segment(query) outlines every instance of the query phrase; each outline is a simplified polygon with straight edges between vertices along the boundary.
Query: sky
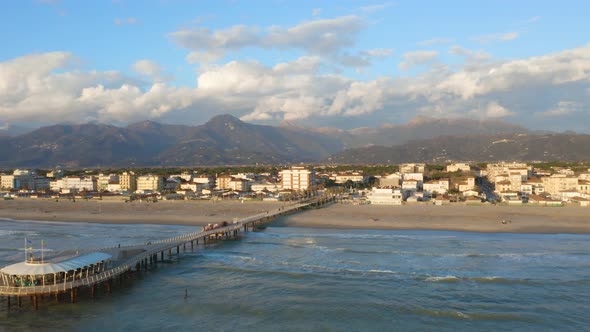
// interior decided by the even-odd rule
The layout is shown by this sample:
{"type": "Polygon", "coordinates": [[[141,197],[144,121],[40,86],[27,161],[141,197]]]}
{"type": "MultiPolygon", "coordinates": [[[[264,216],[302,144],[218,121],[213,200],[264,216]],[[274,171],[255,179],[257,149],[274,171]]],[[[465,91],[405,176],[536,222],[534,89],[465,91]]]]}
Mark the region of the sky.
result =
{"type": "Polygon", "coordinates": [[[590,5],[589,1],[514,1],[406,0],[384,1],[300,1],[277,0],[255,1],[229,0],[207,1],[171,0],[20,0],[0,2],[0,127],[92,122],[122,125],[146,120],[194,125],[203,123],[216,114],[232,114],[247,122],[276,125],[285,121],[308,126],[348,128],[406,123],[418,117],[482,119],[506,121],[534,129],[590,132],[590,5]]]}

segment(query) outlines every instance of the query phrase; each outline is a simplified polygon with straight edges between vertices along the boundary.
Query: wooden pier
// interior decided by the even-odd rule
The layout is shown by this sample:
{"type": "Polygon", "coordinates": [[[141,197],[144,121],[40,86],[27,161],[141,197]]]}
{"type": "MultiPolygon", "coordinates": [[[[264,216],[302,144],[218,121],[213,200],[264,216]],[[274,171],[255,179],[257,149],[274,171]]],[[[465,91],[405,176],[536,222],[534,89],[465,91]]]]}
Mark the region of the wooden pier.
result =
{"type": "MultiPolygon", "coordinates": [[[[45,274],[41,278],[42,284],[22,285],[14,285],[14,276],[2,275],[0,282],[0,296],[5,297],[8,308],[12,305],[22,306],[22,298],[29,297],[32,307],[36,310],[42,300],[46,297],[58,299],[68,298],[71,303],[76,302],[80,289],[88,290],[93,300],[98,289],[104,287],[109,294],[112,290],[112,283],[118,280],[120,283],[134,272],[139,273],[143,270],[147,271],[150,266],[154,267],[167,256],[180,253],[181,249],[186,252],[188,245],[191,251],[200,244],[206,245],[212,241],[236,238],[240,232],[247,232],[255,230],[258,226],[268,223],[281,216],[291,214],[312,207],[320,207],[334,202],[334,198],[322,196],[299,201],[274,210],[264,212],[235,221],[226,226],[204,231],[190,233],[174,237],[142,244],[102,248],[80,251],[70,257],[73,258],[92,253],[100,253],[113,258],[109,260],[79,268],[50,276],[47,283],[45,274]]],[[[60,256],[53,259],[59,261],[69,257],[60,256]]],[[[27,276],[32,280],[41,276],[27,276]]]]}

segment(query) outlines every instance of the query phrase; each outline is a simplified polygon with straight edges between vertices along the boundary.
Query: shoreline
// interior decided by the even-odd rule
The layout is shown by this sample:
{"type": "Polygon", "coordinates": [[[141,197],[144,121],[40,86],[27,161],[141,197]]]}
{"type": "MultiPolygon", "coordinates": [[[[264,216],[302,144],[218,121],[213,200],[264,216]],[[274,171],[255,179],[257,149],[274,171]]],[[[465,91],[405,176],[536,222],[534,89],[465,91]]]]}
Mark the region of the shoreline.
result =
{"type": "MultiPolygon", "coordinates": [[[[578,207],[536,207],[447,205],[443,206],[425,205],[386,206],[374,205],[354,205],[335,204],[319,209],[312,209],[295,214],[281,217],[271,223],[275,226],[329,229],[406,230],[454,231],[463,232],[492,233],[565,234],[590,234],[590,208],[578,207]],[[501,220],[508,220],[507,224],[502,224],[501,220]]],[[[45,222],[65,222],[114,224],[146,224],[198,226],[232,220],[283,206],[283,202],[235,201],[161,201],[157,203],[128,203],[113,201],[80,201],[76,202],[44,200],[14,200],[12,201],[0,201],[0,218],[17,221],[22,220],[45,222]]]]}

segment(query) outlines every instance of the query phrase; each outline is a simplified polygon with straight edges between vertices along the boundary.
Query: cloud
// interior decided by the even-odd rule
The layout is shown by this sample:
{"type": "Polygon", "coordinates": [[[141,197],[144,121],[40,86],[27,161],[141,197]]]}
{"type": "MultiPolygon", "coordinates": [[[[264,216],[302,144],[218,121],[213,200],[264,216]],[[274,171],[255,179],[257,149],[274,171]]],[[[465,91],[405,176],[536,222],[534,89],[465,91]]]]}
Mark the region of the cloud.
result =
{"type": "MultiPolygon", "coordinates": [[[[450,48],[453,55],[473,58],[471,63],[448,66],[438,63],[417,74],[399,77],[387,76],[372,80],[360,80],[324,71],[325,66],[330,66],[322,55],[309,55],[271,66],[255,61],[235,61],[202,67],[196,75],[196,87],[176,87],[156,78],[149,81],[127,76],[117,71],[82,70],[75,55],[65,52],[34,54],[0,62],[0,118],[6,123],[44,120],[48,122],[78,122],[95,121],[120,123],[148,119],[162,119],[185,123],[204,120],[211,115],[229,112],[250,121],[279,121],[285,119],[306,119],[312,123],[381,123],[385,121],[405,122],[419,114],[441,117],[458,116],[478,118],[506,118],[526,126],[587,131],[587,110],[590,103],[590,45],[539,56],[510,60],[473,56],[479,52],[458,47],[450,48]]],[[[140,60],[133,66],[142,77],[162,77],[161,67],[148,60],[140,60]]],[[[412,64],[429,63],[437,59],[437,54],[421,54],[413,52],[403,57],[412,64]]]]}
{"type": "Polygon", "coordinates": [[[160,82],[169,81],[173,78],[164,72],[160,65],[153,61],[145,59],[140,60],[133,64],[133,69],[138,73],[144,76],[148,77],[155,82],[160,82]]]}
{"type": "Polygon", "coordinates": [[[541,20],[542,17],[540,16],[534,16],[522,21],[523,24],[531,24],[536,22],[540,20],[541,20]]]}
{"type": "Polygon", "coordinates": [[[321,13],[322,9],[320,8],[314,8],[312,11],[312,16],[319,16],[321,13]]]}
{"type": "Polygon", "coordinates": [[[363,6],[359,8],[361,12],[366,13],[372,13],[380,11],[385,9],[394,5],[395,4],[391,2],[388,2],[384,3],[371,5],[363,6]]]}
{"type": "Polygon", "coordinates": [[[511,112],[501,105],[495,101],[491,101],[482,109],[473,109],[470,113],[482,116],[486,118],[501,118],[515,115],[515,113],[511,112]]]}
{"type": "Polygon", "coordinates": [[[516,39],[520,36],[518,32],[507,32],[505,33],[500,33],[484,35],[476,36],[471,39],[481,44],[485,44],[498,41],[501,42],[511,41],[516,39]]]}
{"type": "Polygon", "coordinates": [[[139,23],[138,19],[137,19],[133,17],[130,17],[126,18],[115,18],[114,20],[114,24],[117,25],[121,26],[122,25],[133,25],[139,23]]]}
{"type": "Polygon", "coordinates": [[[393,54],[393,49],[387,48],[375,48],[377,49],[373,49],[360,52],[362,53],[360,54],[371,57],[385,57],[389,56],[393,54]]]}
{"type": "Polygon", "coordinates": [[[432,39],[431,39],[420,41],[416,43],[419,46],[429,46],[443,44],[447,44],[452,42],[454,40],[447,38],[434,38],[432,39]]]}
{"type": "Polygon", "coordinates": [[[414,51],[403,54],[404,61],[399,64],[399,68],[403,70],[407,70],[414,66],[426,64],[431,62],[436,59],[438,55],[438,51],[414,51]]]}
{"type": "Polygon", "coordinates": [[[559,117],[569,115],[576,112],[580,111],[581,107],[580,103],[576,102],[568,101],[560,101],[556,106],[556,107],[543,112],[536,113],[536,115],[544,117],[559,117]]]}
{"type": "Polygon", "coordinates": [[[248,47],[285,50],[299,49],[307,52],[312,55],[322,55],[330,58],[337,59],[346,47],[354,46],[358,33],[366,26],[360,17],[354,16],[344,16],[332,19],[320,19],[302,23],[288,28],[277,26],[272,26],[265,28],[260,28],[242,25],[233,26],[225,29],[211,30],[201,27],[193,29],[186,29],[173,32],[168,35],[172,42],[195,53],[187,58],[192,61],[198,61],[201,55],[207,55],[211,54],[218,55],[233,51],[238,51],[248,47]]]}

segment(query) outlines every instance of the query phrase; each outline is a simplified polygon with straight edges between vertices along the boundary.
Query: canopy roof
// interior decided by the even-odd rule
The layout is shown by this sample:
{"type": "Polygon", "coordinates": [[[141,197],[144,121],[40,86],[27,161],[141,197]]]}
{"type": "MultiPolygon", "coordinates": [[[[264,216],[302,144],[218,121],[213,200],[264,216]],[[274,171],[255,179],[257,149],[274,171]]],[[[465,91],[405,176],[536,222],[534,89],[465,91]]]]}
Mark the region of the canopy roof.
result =
{"type": "Polygon", "coordinates": [[[20,275],[24,276],[33,275],[39,275],[52,274],[70,271],[87,266],[112,258],[112,256],[108,254],[99,252],[94,252],[85,255],[79,256],[59,262],[53,263],[32,263],[22,262],[7,266],[1,269],[0,268],[0,273],[3,273],[7,275],[20,275]]]}

